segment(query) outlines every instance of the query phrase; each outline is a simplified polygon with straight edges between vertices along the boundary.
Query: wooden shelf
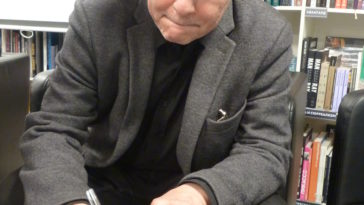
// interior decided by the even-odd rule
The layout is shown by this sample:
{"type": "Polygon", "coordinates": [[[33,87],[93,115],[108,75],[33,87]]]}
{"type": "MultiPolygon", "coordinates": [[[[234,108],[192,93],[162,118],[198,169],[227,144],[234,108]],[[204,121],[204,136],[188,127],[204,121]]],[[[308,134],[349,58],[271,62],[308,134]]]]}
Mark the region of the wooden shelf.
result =
{"type": "Polygon", "coordinates": [[[306,117],[312,118],[325,120],[332,121],[336,121],[337,115],[337,114],[338,113],[327,110],[316,109],[306,108],[305,113],[306,117]]]}

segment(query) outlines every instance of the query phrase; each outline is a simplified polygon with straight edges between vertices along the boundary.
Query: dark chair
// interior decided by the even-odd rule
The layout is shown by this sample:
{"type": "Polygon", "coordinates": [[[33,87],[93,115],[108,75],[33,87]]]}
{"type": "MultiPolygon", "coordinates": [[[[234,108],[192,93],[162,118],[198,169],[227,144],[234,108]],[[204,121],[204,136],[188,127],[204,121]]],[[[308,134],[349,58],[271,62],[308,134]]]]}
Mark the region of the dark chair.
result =
{"type": "Polygon", "coordinates": [[[22,193],[21,185],[16,172],[13,171],[23,164],[23,161],[19,149],[18,150],[19,139],[24,129],[24,117],[28,111],[29,99],[29,57],[24,54],[12,54],[6,56],[0,57],[0,181],[12,172],[11,176],[9,177],[3,182],[4,186],[0,186],[0,205],[9,205],[16,204],[17,200],[17,196],[11,203],[2,203],[1,197],[5,195],[10,196],[16,196],[22,193]],[[14,187],[14,189],[7,188],[9,187],[14,187]]]}
{"type": "MultiPolygon", "coordinates": [[[[303,141],[302,139],[302,135],[304,127],[304,111],[306,103],[306,75],[302,73],[291,73],[293,83],[290,92],[289,105],[288,103],[289,111],[289,119],[292,130],[292,148],[293,156],[286,187],[282,191],[281,195],[283,195],[289,205],[295,204],[297,191],[300,158],[301,154],[301,149],[303,141]]],[[[49,77],[52,72],[52,70],[37,74],[31,82],[31,95],[30,112],[38,111],[40,108],[44,93],[49,85],[49,77]]],[[[14,196],[14,193],[19,194],[23,195],[21,184],[20,185],[18,174],[19,170],[14,172],[2,182],[0,184],[0,204],[8,198],[14,196]],[[5,196],[1,192],[2,188],[7,190],[5,196]]],[[[15,197],[16,200],[22,199],[22,197],[15,197]]],[[[269,202],[264,203],[269,205],[269,202]]],[[[14,202],[13,204],[20,204],[14,202]]]]}
{"type": "Polygon", "coordinates": [[[364,90],[360,90],[349,93],[345,96],[341,102],[336,123],[336,133],[334,141],[333,155],[328,197],[328,205],[364,205],[364,90]]]}

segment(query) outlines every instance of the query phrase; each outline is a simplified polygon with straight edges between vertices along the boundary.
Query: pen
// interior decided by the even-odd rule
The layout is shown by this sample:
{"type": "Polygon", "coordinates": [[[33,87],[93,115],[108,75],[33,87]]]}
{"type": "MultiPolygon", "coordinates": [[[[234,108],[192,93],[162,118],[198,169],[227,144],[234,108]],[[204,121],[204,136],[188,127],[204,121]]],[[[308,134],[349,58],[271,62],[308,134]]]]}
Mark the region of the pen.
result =
{"type": "Polygon", "coordinates": [[[227,115],[226,111],[222,110],[224,109],[219,109],[218,112],[219,112],[218,115],[218,119],[217,120],[218,122],[223,120],[226,119],[227,115]]]}
{"type": "Polygon", "coordinates": [[[90,204],[91,205],[101,205],[93,189],[92,188],[86,191],[86,195],[90,204]]]}

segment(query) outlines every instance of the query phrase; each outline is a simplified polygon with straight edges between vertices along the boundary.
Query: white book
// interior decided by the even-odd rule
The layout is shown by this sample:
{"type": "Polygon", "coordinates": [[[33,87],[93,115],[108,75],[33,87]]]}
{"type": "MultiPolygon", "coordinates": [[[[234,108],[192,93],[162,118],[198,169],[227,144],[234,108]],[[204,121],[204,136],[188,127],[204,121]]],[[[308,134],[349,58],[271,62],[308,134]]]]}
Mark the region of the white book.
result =
{"type": "Polygon", "coordinates": [[[356,90],[360,89],[359,86],[360,77],[361,73],[362,59],[362,52],[359,52],[358,55],[358,61],[356,70],[356,74],[355,78],[356,77],[355,81],[354,90],[356,90]]]}
{"type": "Polygon", "coordinates": [[[46,71],[47,69],[47,55],[48,57],[47,52],[47,32],[43,32],[43,71],[46,71]]]}
{"type": "Polygon", "coordinates": [[[311,0],[310,8],[311,7],[316,7],[316,0],[311,0]]]}
{"type": "Polygon", "coordinates": [[[6,30],[2,29],[1,32],[2,36],[1,34],[2,37],[1,42],[2,40],[1,47],[3,55],[5,52],[6,54],[6,37],[7,33],[6,35],[6,30]]]}
{"type": "Polygon", "coordinates": [[[325,139],[321,145],[319,163],[318,176],[317,181],[317,185],[315,201],[317,203],[321,203],[323,198],[323,193],[324,179],[325,173],[326,157],[327,153],[328,155],[329,148],[333,143],[333,136],[329,136],[329,137],[325,139]]]}

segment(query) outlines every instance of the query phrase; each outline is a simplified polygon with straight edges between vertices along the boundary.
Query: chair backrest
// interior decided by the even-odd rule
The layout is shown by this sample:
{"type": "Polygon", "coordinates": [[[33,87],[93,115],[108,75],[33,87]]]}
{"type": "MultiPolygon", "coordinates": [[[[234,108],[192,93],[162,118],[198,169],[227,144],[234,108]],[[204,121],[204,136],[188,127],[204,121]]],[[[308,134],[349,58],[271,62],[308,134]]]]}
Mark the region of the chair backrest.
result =
{"type": "Polygon", "coordinates": [[[332,164],[330,178],[328,197],[328,205],[364,205],[364,90],[360,90],[349,93],[345,96],[341,102],[336,123],[336,133],[334,141],[332,164]]]}
{"type": "Polygon", "coordinates": [[[17,168],[22,164],[22,160],[19,149],[18,150],[19,139],[24,130],[25,123],[23,122],[28,111],[29,99],[29,75],[30,69],[28,56],[24,54],[16,54],[7,56],[0,57],[0,168],[0,180],[13,170],[17,168]]]}

